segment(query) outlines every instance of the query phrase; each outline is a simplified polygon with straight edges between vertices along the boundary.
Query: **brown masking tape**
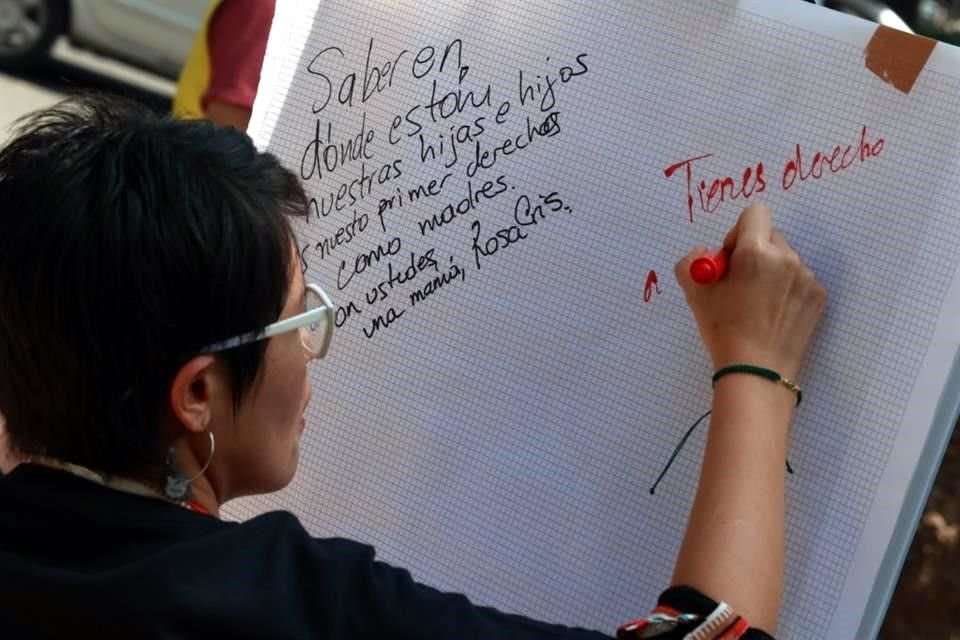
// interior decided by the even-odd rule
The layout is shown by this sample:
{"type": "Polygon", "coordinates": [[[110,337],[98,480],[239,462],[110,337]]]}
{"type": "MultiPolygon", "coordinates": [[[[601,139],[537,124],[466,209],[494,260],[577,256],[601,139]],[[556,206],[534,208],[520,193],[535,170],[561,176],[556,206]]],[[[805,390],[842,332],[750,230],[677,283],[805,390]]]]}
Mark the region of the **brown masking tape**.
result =
{"type": "Polygon", "coordinates": [[[875,31],[865,50],[867,68],[882,79],[904,93],[910,93],[917,78],[923,69],[936,44],[935,40],[880,25],[875,31]]]}

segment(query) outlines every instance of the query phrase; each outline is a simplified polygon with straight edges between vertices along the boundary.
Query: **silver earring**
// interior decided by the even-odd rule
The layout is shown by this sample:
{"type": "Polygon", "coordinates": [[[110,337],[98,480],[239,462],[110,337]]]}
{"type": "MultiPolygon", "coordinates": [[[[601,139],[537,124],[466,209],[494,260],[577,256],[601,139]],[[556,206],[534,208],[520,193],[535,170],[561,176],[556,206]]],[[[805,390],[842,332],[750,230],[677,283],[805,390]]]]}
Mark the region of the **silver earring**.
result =
{"type": "Polygon", "coordinates": [[[176,450],[172,447],[168,450],[166,462],[169,472],[166,479],[166,483],[164,491],[165,495],[172,500],[180,500],[185,496],[191,483],[202,475],[210,465],[214,455],[215,449],[215,441],[213,432],[208,432],[210,441],[210,451],[206,462],[200,471],[191,478],[187,478],[179,468],[176,463],[176,450]]]}

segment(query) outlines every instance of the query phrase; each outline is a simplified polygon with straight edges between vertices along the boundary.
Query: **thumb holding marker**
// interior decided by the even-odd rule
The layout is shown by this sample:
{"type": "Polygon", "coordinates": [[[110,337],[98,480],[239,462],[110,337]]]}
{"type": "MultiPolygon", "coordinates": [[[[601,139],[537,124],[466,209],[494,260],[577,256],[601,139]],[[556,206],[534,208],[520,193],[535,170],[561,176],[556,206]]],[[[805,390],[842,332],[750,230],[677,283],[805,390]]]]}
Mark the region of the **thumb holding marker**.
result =
{"type": "Polygon", "coordinates": [[[770,210],[762,204],[755,204],[745,209],[728,233],[719,252],[699,246],[677,263],[675,273],[691,309],[715,369],[737,363],[749,363],[772,369],[791,379],[796,376],[826,302],[826,292],[809,268],[774,227],[770,210]]]}

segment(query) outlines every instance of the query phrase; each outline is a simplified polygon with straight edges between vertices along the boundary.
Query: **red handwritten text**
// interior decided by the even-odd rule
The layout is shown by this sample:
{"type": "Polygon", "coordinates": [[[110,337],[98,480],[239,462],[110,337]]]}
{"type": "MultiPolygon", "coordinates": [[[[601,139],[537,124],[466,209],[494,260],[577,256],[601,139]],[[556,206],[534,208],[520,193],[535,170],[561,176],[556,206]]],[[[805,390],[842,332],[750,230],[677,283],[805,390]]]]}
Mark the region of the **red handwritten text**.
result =
{"type": "Polygon", "coordinates": [[[653,293],[655,290],[657,294],[661,294],[661,290],[658,281],[658,277],[655,271],[650,270],[647,276],[643,296],[643,300],[645,303],[650,302],[653,293]]]}
{"type": "Polygon", "coordinates": [[[702,160],[710,157],[714,154],[708,154],[687,159],[667,167],[663,172],[668,179],[680,168],[685,168],[689,219],[693,223],[694,198],[693,193],[695,184],[701,211],[712,214],[723,202],[740,198],[749,198],[756,193],[762,193],[766,188],[766,182],[763,176],[764,167],[762,162],[753,167],[748,167],[743,170],[742,178],[739,184],[730,176],[715,178],[708,184],[704,179],[696,181],[693,176],[692,166],[695,161],[702,160]]]}
{"type": "Polygon", "coordinates": [[[824,174],[824,167],[828,168],[831,173],[837,173],[847,169],[857,162],[858,157],[861,164],[871,157],[879,156],[884,146],[884,139],[880,138],[872,145],[867,139],[867,126],[862,126],[860,141],[855,150],[853,145],[849,145],[844,148],[840,145],[835,146],[829,155],[819,152],[815,153],[809,164],[809,172],[804,171],[803,151],[800,144],[795,144],[795,154],[785,165],[782,175],[781,186],[785,191],[794,186],[798,177],[802,183],[809,179],[819,180],[824,174]]]}
{"type": "MultiPolygon", "coordinates": [[[[745,168],[739,181],[729,176],[716,177],[710,180],[698,178],[693,169],[696,162],[698,172],[712,154],[704,154],[672,164],[663,171],[668,179],[682,168],[686,178],[686,202],[690,223],[694,221],[694,207],[706,213],[714,213],[724,202],[750,198],[766,190],[767,183],[764,177],[764,164],[760,162],[745,168]]],[[[872,142],[868,139],[867,126],[862,126],[859,143],[852,145],[835,145],[830,153],[818,152],[805,159],[804,151],[799,143],[795,145],[793,155],[785,164],[781,173],[781,188],[787,192],[799,182],[821,179],[828,172],[837,174],[877,156],[884,150],[885,141],[881,137],[872,142]]]]}

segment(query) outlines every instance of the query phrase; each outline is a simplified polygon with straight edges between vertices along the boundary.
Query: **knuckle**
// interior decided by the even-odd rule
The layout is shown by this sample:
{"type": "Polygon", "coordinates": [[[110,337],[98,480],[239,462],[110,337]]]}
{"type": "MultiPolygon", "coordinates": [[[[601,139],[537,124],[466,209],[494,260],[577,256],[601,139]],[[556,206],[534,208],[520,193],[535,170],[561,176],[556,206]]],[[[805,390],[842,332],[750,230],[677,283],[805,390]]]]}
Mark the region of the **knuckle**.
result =
{"type": "Polygon", "coordinates": [[[760,238],[750,238],[737,245],[737,249],[745,255],[755,259],[762,257],[764,255],[766,248],[765,244],[760,238]]]}
{"type": "Polygon", "coordinates": [[[825,304],[828,298],[828,293],[825,287],[818,281],[816,281],[816,294],[817,300],[823,304],[825,304]]]}
{"type": "Polygon", "coordinates": [[[815,304],[822,307],[826,302],[828,294],[826,289],[810,272],[808,277],[807,296],[810,301],[815,304]]]}
{"type": "Polygon", "coordinates": [[[806,267],[798,253],[792,250],[786,250],[782,259],[785,265],[790,269],[794,271],[801,271],[806,267]]]}

